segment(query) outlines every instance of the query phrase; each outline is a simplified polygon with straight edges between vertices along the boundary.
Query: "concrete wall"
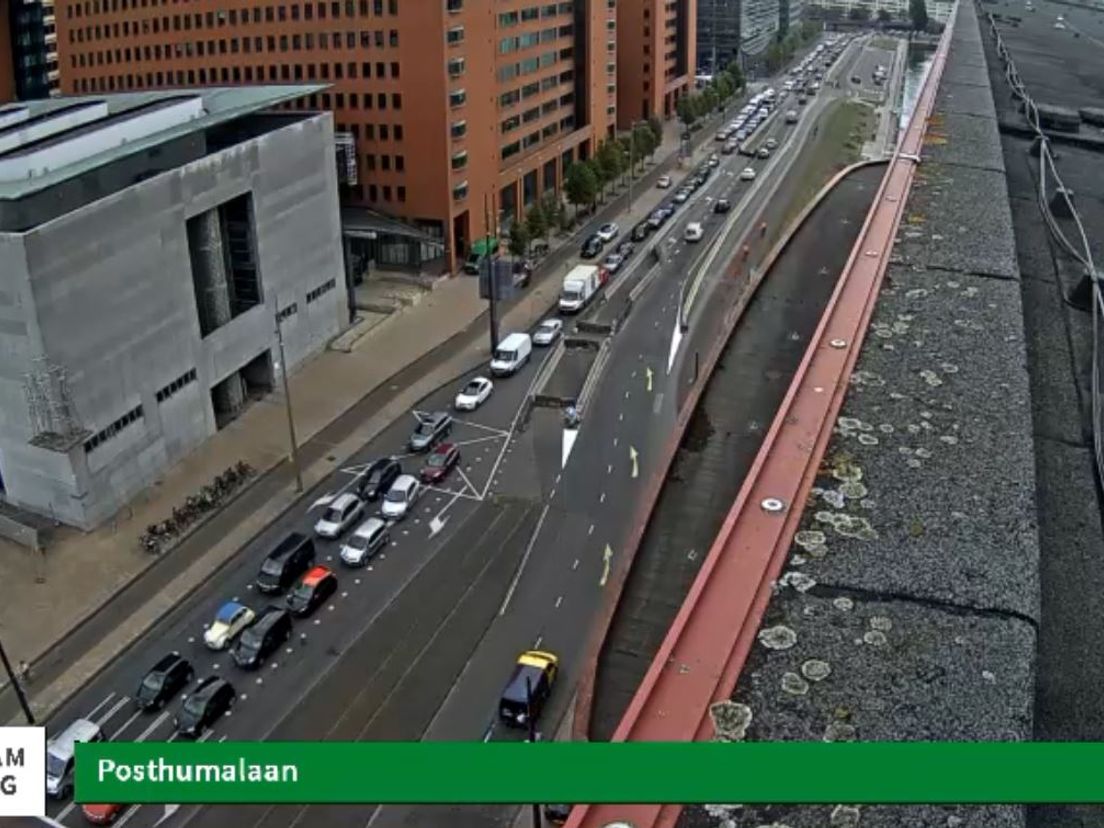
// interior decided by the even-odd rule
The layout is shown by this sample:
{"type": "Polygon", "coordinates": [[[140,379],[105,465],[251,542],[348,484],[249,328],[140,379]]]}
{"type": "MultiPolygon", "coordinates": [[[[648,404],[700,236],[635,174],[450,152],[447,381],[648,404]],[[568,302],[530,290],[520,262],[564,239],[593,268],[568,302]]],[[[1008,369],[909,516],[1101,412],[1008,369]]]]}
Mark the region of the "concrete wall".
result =
{"type": "MultiPolygon", "coordinates": [[[[44,354],[67,370],[75,407],[84,426],[96,433],[139,404],[144,416],[87,454],[80,446],[67,457],[27,445],[30,433],[20,381],[0,380],[0,403],[5,413],[0,432],[0,464],[10,501],[87,529],[103,521],[216,429],[209,388],[261,353],[276,348],[274,312],[296,302],[299,311],[283,321],[285,347],[291,367],[322,347],[340,328],[346,315],[331,115],[324,114],[239,144],[95,202],[22,235],[0,235],[2,260],[25,260],[33,306],[24,306],[23,321],[37,317],[44,354]],[[262,302],[204,338],[200,335],[186,231],[187,219],[247,192],[252,194],[262,302]],[[194,368],[198,379],[159,404],[156,392],[194,368]],[[308,305],[308,292],[332,279],[336,286],[308,305]]],[[[17,290],[20,271],[5,267],[0,275],[0,296],[17,290]]],[[[18,334],[0,331],[0,347],[17,344],[18,334]]]]}

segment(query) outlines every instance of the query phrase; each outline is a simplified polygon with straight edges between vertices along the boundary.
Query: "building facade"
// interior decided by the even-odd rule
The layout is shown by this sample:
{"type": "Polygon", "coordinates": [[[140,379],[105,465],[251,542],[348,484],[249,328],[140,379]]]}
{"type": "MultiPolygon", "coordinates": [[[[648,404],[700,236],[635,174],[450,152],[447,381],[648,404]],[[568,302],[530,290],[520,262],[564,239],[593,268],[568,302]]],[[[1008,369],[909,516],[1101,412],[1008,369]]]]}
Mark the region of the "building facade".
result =
{"type": "Polygon", "coordinates": [[[742,0],[740,5],[741,21],[740,25],[741,45],[741,58],[745,65],[753,66],[759,63],[764,56],[767,48],[779,31],[780,19],[779,0],[742,0]]]}
{"type": "Polygon", "coordinates": [[[277,325],[282,333],[288,365],[295,366],[337,334],[346,316],[332,118],[329,114],[273,111],[269,107],[322,88],[275,86],[256,89],[219,89],[54,99],[0,110],[0,300],[0,486],[7,501],[85,529],[101,523],[212,434],[231,423],[249,402],[267,393],[278,379],[277,325]]]}
{"type": "MultiPolygon", "coordinates": [[[[819,9],[833,12],[842,18],[847,18],[854,9],[861,9],[870,20],[876,20],[879,13],[883,11],[895,20],[904,21],[909,19],[909,0],[809,0],[809,6],[819,9]]],[[[929,18],[944,25],[949,19],[954,6],[953,0],[927,0],[926,6],[929,18]]]]}
{"type": "Polygon", "coordinates": [[[697,8],[699,0],[617,0],[617,73],[618,127],[625,131],[633,124],[654,117],[665,119],[672,117],[678,98],[692,91],[696,69],[697,47],[697,8]]]}
{"type": "Polygon", "coordinates": [[[697,65],[711,74],[715,74],[737,59],[740,49],[741,0],[697,0],[697,65]]]}
{"type": "MultiPolygon", "coordinates": [[[[364,256],[363,239],[395,231],[395,222],[374,222],[373,215],[401,219],[413,241],[388,253],[400,259],[436,249],[435,260],[386,262],[430,270],[454,270],[476,240],[499,232],[542,193],[559,189],[566,165],[589,156],[616,123],[616,4],[611,0],[329,0],[265,5],[252,0],[62,0],[58,29],[63,90],[74,93],[211,85],[305,82],[327,83],[330,88],[293,106],[333,111],[336,127],[342,200],[352,221],[365,231],[352,243],[351,258],[364,256]]],[[[377,242],[371,256],[385,255],[377,242]]]]}
{"type": "Polygon", "coordinates": [[[803,8],[803,0],[779,0],[779,31],[783,36],[788,33],[791,28],[800,25],[803,8]]]}
{"type": "Polygon", "coordinates": [[[59,94],[59,75],[57,55],[57,38],[55,25],[54,0],[0,0],[0,61],[4,62],[0,74],[0,93],[3,93],[3,77],[9,70],[14,88],[10,96],[0,96],[0,101],[15,98],[23,100],[39,99],[59,94]]]}

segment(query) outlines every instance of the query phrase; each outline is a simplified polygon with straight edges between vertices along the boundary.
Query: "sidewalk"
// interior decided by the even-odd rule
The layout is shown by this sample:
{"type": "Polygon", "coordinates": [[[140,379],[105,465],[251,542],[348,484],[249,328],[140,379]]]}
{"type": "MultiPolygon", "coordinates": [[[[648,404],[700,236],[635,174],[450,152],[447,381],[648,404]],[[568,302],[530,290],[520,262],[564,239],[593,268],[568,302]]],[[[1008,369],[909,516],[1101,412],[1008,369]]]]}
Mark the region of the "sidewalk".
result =
{"type": "MultiPolygon", "coordinates": [[[[34,666],[36,679],[29,689],[40,712],[52,709],[100,669],[298,498],[290,485],[276,488],[274,468],[287,470],[288,437],[283,395],[275,394],[256,404],[176,466],[108,523],[89,534],[66,528],[56,530],[43,557],[11,544],[0,544],[0,578],[6,599],[0,603],[0,634],[13,662],[26,660],[34,666]],[[184,551],[195,539],[185,539],[179,547],[154,557],[139,549],[138,538],[147,525],[159,521],[229,465],[242,460],[260,472],[252,488],[260,491],[263,480],[275,493],[239,522],[216,514],[201,531],[218,539],[207,548],[184,551]],[[38,670],[44,654],[146,571],[175,556],[180,570],[164,587],[144,593],[129,615],[80,653],[79,660],[38,670]]],[[[486,303],[478,297],[478,280],[460,275],[447,281],[416,305],[396,313],[342,350],[327,350],[302,365],[290,379],[292,407],[303,460],[303,483],[307,491],[430,391],[472,369],[487,358],[488,345],[484,324],[486,303]],[[350,410],[372,392],[386,394],[386,401],[357,422],[350,410]],[[426,362],[418,377],[391,384],[405,368],[426,362]]],[[[622,188],[571,236],[558,238],[534,275],[533,286],[503,314],[502,331],[531,328],[554,305],[561,276],[576,259],[579,240],[601,222],[618,221],[624,232],[648,214],[669,191],[654,188],[655,178],[674,167],[678,141],[675,124],[668,124],[655,161],[635,183],[633,212],[625,210],[626,190],[622,188]]],[[[696,160],[712,151],[713,118],[694,134],[696,160]]]]}

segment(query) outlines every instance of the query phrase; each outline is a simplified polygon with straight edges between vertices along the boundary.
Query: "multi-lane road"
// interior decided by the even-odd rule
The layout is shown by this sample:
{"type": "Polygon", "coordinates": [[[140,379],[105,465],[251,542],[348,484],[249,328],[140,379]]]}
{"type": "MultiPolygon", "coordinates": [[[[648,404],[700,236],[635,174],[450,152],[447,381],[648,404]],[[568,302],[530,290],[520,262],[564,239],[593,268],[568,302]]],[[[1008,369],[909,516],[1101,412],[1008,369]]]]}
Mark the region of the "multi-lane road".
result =
{"type": "MultiPolygon", "coordinates": [[[[257,610],[271,602],[251,586],[266,552],[290,531],[309,533],[325,499],[349,487],[358,471],[376,457],[397,453],[409,470],[421,464],[403,451],[415,414],[394,424],[305,497],[302,506],[281,519],[161,621],[51,718],[53,731],[81,715],[99,722],[112,740],[172,740],[172,710],[153,715],[136,712],[132,698],[143,673],[168,650],[177,650],[194,662],[198,677],[226,675],[238,691],[238,704],[202,738],[219,741],[245,739],[522,739],[496,722],[497,697],[519,651],[536,646],[558,653],[563,670],[540,729],[552,733],[566,712],[593,619],[608,587],[609,572],[638,512],[639,500],[673,428],[697,351],[704,352],[720,330],[721,315],[711,302],[720,266],[738,250],[831,98],[844,93],[827,84],[792,127],[778,115],[764,126],[781,144],[769,160],[723,155],[718,168],[653,240],[665,250],[659,265],[644,244],[616,278],[628,287],[649,280],[613,339],[602,377],[566,463],[560,412],[538,408],[524,417],[525,405],[554,349],[534,349],[531,362],[512,378],[495,381],[495,393],[479,411],[457,416],[452,439],[460,445],[463,461],[444,484],[427,490],[413,514],[393,528],[391,546],[368,568],[353,571],[340,565],[337,543],[315,539],[319,562],[332,567],[341,581],[337,594],[311,618],[298,623],[288,645],[257,674],[238,671],[227,654],[212,653],[203,646],[202,633],[223,600],[237,599],[257,610]],[[695,300],[686,331],[678,329],[679,298],[696,283],[695,300]],[[686,243],[682,231],[690,220],[704,223],[705,239],[686,243]],[[731,214],[714,214],[713,203],[724,196],[734,204],[731,214]],[[739,171],[747,165],[757,170],[755,182],[740,181],[739,171]]],[[[506,824],[512,811],[498,807],[445,808],[312,805],[302,807],[134,806],[119,821],[129,826],[315,826],[489,825],[506,824]]],[[[418,404],[421,411],[447,409],[466,377],[459,377],[418,404]]],[[[845,86],[862,46],[850,46],[828,75],[845,86]]],[[[82,824],[79,807],[57,802],[51,816],[68,827],[82,824]]]]}

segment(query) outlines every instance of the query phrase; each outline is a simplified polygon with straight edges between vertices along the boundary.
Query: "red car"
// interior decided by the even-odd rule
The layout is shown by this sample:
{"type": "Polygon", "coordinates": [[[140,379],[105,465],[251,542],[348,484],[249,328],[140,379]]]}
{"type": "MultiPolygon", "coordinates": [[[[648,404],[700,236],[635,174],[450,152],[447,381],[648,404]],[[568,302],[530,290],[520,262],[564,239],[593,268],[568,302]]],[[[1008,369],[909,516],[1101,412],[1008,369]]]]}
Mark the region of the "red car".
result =
{"type": "Polygon", "coordinates": [[[447,476],[450,470],[458,464],[460,457],[459,447],[452,443],[440,443],[428,457],[426,463],[421,471],[421,478],[423,482],[428,484],[440,482],[447,476]]]}
{"type": "Polygon", "coordinates": [[[114,822],[123,810],[124,806],[119,804],[84,804],[82,807],[82,812],[87,821],[94,824],[101,825],[108,825],[114,822]]]}

